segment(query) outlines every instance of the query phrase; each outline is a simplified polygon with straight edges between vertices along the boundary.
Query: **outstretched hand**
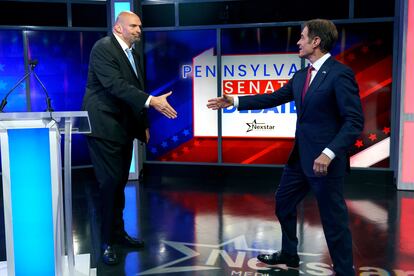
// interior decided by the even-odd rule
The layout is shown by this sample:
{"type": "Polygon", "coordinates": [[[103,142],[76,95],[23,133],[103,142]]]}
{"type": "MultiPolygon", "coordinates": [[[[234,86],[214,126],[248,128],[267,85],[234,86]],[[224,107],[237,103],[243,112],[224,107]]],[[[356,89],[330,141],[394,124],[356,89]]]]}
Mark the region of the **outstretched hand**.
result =
{"type": "Polygon", "coordinates": [[[171,95],[173,91],[171,91],[167,93],[157,97],[153,96],[150,101],[149,105],[168,118],[173,119],[177,118],[177,112],[170,105],[167,100],[167,97],[171,95]]]}
{"type": "Polygon", "coordinates": [[[234,100],[233,97],[225,94],[223,97],[219,97],[211,99],[208,100],[207,107],[213,110],[217,110],[222,108],[226,108],[233,105],[234,104],[234,100]]]}

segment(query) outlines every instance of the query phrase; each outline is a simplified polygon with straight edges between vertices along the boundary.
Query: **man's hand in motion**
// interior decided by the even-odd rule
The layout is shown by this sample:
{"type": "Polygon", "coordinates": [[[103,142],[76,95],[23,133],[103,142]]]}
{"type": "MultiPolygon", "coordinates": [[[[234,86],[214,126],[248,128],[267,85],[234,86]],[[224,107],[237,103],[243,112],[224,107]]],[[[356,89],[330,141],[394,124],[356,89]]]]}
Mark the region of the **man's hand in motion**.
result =
{"type": "Polygon", "coordinates": [[[150,101],[149,105],[168,118],[173,119],[177,118],[177,112],[170,105],[167,100],[167,97],[171,95],[173,91],[171,91],[167,93],[157,97],[153,96],[150,101]]]}
{"type": "Polygon", "coordinates": [[[313,170],[316,176],[323,176],[327,175],[328,171],[328,167],[330,164],[332,160],[325,154],[324,153],[320,153],[322,154],[314,161],[313,170]]]}
{"type": "Polygon", "coordinates": [[[224,94],[224,96],[211,99],[208,100],[207,107],[211,109],[216,110],[223,108],[226,108],[233,105],[234,104],[234,100],[233,97],[228,95],[224,94]]]}

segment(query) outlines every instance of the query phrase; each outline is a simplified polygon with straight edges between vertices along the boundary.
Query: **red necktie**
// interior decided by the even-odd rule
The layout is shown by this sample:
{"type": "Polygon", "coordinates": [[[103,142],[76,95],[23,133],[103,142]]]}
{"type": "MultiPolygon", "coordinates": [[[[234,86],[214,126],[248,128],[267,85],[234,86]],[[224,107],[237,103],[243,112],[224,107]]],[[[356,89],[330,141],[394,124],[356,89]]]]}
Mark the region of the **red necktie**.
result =
{"type": "Polygon", "coordinates": [[[304,98],[309,87],[312,73],[313,70],[315,70],[312,65],[309,65],[307,72],[307,74],[304,86],[302,92],[302,103],[304,99],[304,98]]]}

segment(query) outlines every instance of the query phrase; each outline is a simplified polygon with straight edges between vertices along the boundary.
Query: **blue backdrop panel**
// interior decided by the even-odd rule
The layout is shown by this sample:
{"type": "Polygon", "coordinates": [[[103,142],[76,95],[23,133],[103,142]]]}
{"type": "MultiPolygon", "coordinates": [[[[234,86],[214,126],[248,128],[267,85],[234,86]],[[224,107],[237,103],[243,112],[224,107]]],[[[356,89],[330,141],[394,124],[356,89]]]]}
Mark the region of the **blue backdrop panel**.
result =
{"type": "MultiPolygon", "coordinates": [[[[77,111],[81,110],[82,102],[86,84],[90,52],[92,47],[97,40],[106,35],[106,32],[86,31],[82,32],[76,31],[27,31],[28,55],[30,59],[38,59],[39,63],[35,69],[39,77],[47,89],[52,100],[52,105],[55,111],[77,111]]],[[[89,165],[90,161],[87,147],[84,135],[74,135],[72,138],[72,149],[73,147],[72,162],[72,166],[89,165]]],[[[31,99],[32,111],[44,111],[46,107],[44,93],[39,85],[32,76],[31,87],[31,99]]]]}
{"type": "MultiPolygon", "coordinates": [[[[47,89],[52,100],[53,107],[57,111],[73,111],[80,110],[85,89],[89,59],[90,50],[95,41],[106,34],[102,32],[54,31],[27,31],[28,55],[30,59],[37,59],[39,62],[35,70],[47,89]]],[[[45,96],[40,85],[32,77],[31,86],[31,95],[32,111],[45,111],[45,96]]]]}
{"type": "MultiPolygon", "coordinates": [[[[24,53],[23,46],[22,31],[12,30],[0,30],[0,98],[2,99],[6,94],[17,82],[25,74],[24,63],[24,53]]],[[[4,110],[8,112],[15,112],[26,111],[26,104],[27,106],[25,87],[25,83],[23,83],[17,87],[8,99],[8,103],[4,110]]]]}

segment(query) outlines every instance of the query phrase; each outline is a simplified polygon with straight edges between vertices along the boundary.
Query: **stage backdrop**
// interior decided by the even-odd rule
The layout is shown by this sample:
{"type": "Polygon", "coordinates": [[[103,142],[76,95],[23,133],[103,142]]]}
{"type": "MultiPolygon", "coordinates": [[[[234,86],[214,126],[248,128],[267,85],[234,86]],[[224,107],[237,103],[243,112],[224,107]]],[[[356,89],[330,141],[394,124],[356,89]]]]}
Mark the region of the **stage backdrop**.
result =
{"type": "MultiPolygon", "coordinates": [[[[166,119],[155,112],[151,111],[151,132],[153,138],[147,148],[147,160],[198,162],[218,162],[218,113],[206,108],[207,99],[217,96],[217,73],[216,32],[212,30],[197,30],[193,31],[150,31],[145,34],[145,47],[147,91],[155,96],[170,91],[174,93],[169,99],[178,112],[180,116],[174,121],[166,119]]],[[[359,87],[365,118],[365,125],[363,133],[355,142],[351,152],[351,165],[355,167],[388,167],[389,163],[392,69],[392,47],[393,27],[392,23],[371,23],[338,25],[339,40],[332,54],[335,58],[349,66],[354,70],[359,87]]],[[[297,55],[298,48],[296,44],[300,34],[300,28],[296,26],[234,29],[223,29],[221,38],[222,54],[221,59],[222,93],[242,96],[263,93],[269,93],[284,85],[303,64],[297,55]]],[[[222,109],[222,159],[224,163],[251,164],[285,164],[293,145],[296,117],[296,111],[293,102],[278,107],[264,110],[238,112],[233,108],[222,109]]]]}
{"type": "MultiPolygon", "coordinates": [[[[151,129],[151,140],[147,148],[147,160],[155,161],[218,162],[218,112],[206,109],[207,99],[217,96],[217,55],[216,50],[217,32],[214,28],[203,30],[147,31],[144,35],[146,90],[153,95],[174,91],[169,100],[179,113],[177,120],[169,120],[150,109],[151,129]]],[[[355,142],[351,152],[351,165],[358,167],[389,167],[390,124],[391,108],[393,23],[367,23],[339,25],[339,41],[332,53],[335,58],[348,65],[355,71],[360,90],[365,118],[365,127],[363,133],[355,142]]],[[[0,97],[2,98],[25,73],[24,58],[38,59],[39,63],[35,70],[47,88],[56,111],[80,110],[86,80],[90,49],[96,40],[105,35],[105,32],[83,31],[0,30],[0,97]],[[27,52],[23,46],[23,41],[27,41],[27,52]]],[[[221,64],[222,80],[221,89],[223,93],[245,95],[270,92],[285,84],[302,65],[298,56],[296,43],[300,33],[300,27],[289,27],[237,28],[222,29],[220,38],[222,51],[221,64]]],[[[221,158],[224,163],[249,164],[284,164],[292,147],[296,114],[293,103],[289,103],[279,107],[265,110],[242,112],[229,108],[222,111],[222,136],[221,158]]],[[[45,103],[41,88],[31,77],[30,90],[30,103],[27,102],[25,82],[9,96],[5,112],[17,112],[26,111],[27,105],[34,111],[44,111],[45,103]]],[[[84,136],[74,136],[73,165],[86,165],[90,163],[84,136]]]]}

